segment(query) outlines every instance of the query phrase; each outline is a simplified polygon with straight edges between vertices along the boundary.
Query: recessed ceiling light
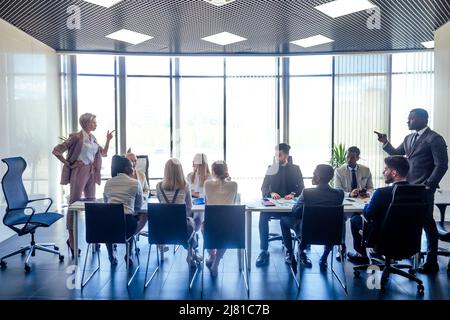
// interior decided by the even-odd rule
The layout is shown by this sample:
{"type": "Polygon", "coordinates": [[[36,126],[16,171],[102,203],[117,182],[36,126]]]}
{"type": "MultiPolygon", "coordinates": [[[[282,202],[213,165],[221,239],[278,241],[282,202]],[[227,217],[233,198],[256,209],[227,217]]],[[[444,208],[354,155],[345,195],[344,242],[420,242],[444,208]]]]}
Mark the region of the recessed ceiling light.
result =
{"type": "Polygon", "coordinates": [[[429,49],[431,49],[435,47],[435,41],[430,41],[426,42],[422,42],[421,44],[425,47],[429,49]]]}
{"type": "Polygon", "coordinates": [[[203,0],[205,1],[212,4],[216,6],[220,6],[236,1],[234,0],[203,0]]]}
{"type": "Polygon", "coordinates": [[[322,35],[317,35],[310,37],[294,41],[290,42],[293,44],[306,48],[316,46],[322,44],[333,42],[335,41],[331,39],[322,35]]]}
{"type": "Polygon", "coordinates": [[[226,45],[243,41],[247,40],[248,39],[227,32],[224,32],[202,38],[202,40],[206,41],[225,46],[226,45]]]}
{"type": "Polygon", "coordinates": [[[101,6],[108,8],[124,0],[85,0],[83,1],[87,2],[101,6]]]}
{"type": "Polygon", "coordinates": [[[376,7],[374,4],[367,0],[338,0],[330,2],[315,7],[316,9],[333,18],[341,17],[342,16],[376,7]]]}
{"type": "Polygon", "coordinates": [[[134,45],[138,44],[151,39],[154,37],[150,36],[132,31],[125,29],[123,29],[106,36],[108,38],[125,42],[130,43],[134,45]]]}

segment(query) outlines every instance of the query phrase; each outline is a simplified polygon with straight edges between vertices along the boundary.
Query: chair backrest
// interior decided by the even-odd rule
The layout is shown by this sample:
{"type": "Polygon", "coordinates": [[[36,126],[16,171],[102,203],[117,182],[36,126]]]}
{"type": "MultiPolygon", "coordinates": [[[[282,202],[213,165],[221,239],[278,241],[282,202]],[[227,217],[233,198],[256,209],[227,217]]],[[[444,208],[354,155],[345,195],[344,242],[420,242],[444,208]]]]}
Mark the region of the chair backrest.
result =
{"type": "Polygon", "coordinates": [[[380,232],[376,246],[378,252],[392,259],[401,259],[408,258],[420,251],[422,231],[425,217],[428,206],[427,203],[427,196],[425,186],[421,185],[396,185],[394,188],[392,201],[387,211],[383,222],[381,225],[380,232]]]}
{"type": "Polygon", "coordinates": [[[149,243],[158,245],[167,244],[180,245],[187,246],[187,242],[190,236],[187,227],[186,204],[174,204],[148,203],[148,239],[149,243]]]}
{"type": "Polygon", "coordinates": [[[14,158],[10,158],[2,159],[3,162],[7,164],[8,168],[5,174],[2,179],[2,187],[8,209],[22,208],[26,206],[29,200],[22,179],[22,175],[25,170],[27,166],[26,161],[21,157],[16,157],[14,158]]]}
{"type": "Polygon", "coordinates": [[[241,249],[245,248],[245,206],[237,205],[205,205],[204,238],[204,249],[241,249]]]}
{"type": "Polygon", "coordinates": [[[85,216],[86,238],[86,243],[126,243],[126,225],[123,204],[92,203],[86,203],[85,208],[86,218],[85,216]]]}
{"type": "Polygon", "coordinates": [[[137,158],[136,168],[141,171],[144,172],[146,177],[147,183],[149,183],[149,160],[148,156],[144,155],[138,155],[137,158]]]}
{"type": "Polygon", "coordinates": [[[301,239],[302,243],[316,245],[339,245],[344,243],[344,222],[345,224],[343,205],[338,206],[304,206],[301,230],[301,239]]]}

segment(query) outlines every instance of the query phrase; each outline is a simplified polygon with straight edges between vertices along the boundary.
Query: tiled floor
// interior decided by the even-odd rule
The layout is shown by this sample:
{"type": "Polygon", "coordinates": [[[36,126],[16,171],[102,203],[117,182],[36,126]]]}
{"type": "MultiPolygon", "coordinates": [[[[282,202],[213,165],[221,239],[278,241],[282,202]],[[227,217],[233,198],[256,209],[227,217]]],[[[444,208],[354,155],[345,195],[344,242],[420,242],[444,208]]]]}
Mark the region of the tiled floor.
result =
{"type": "MultiPolygon", "coordinates": [[[[39,252],[32,259],[32,271],[26,275],[23,268],[23,257],[17,256],[7,260],[8,264],[7,268],[0,270],[0,299],[55,299],[59,300],[76,299],[121,299],[179,300],[177,299],[196,300],[201,299],[201,272],[196,279],[192,291],[188,290],[189,272],[186,262],[186,251],[182,248],[174,255],[172,250],[167,254],[159,272],[145,291],[144,288],[145,266],[147,259],[148,246],[145,238],[141,238],[139,245],[141,249],[141,268],[130,287],[126,287],[126,270],[123,258],[124,246],[120,244],[118,250],[119,265],[112,270],[109,264],[105,246],[101,247],[101,271],[97,273],[83,290],[78,290],[71,280],[76,277],[70,271],[75,270],[67,256],[65,222],[61,220],[51,228],[39,230],[36,240],[42,242],[56,242],[66,255],[65,261],[60,264],[56,255],[39,252]]],[[[302,277],[302,286],[299,293],[288,267],[284,263],[281,242],[272,242],[269,249],[271,253],[270,264],[263,268],[256,268],[253,264],[249,278],[250,286],[250,299],[273,300],[343,300],[347,299],[358,300],[402,300],[431,299],[435,300],[450,299],[450,278],[446,272],[448,258],[439,257],[441,272],[434,276],[419,275],[425,286],[425,295],[421,297],[417,296],[415,283],[395,275],[391,276],[386,294],[381,294],[379,290],[369,290],[367,284],[367,275],[363,274],[358,280],[353,277],[352,263],[346,262],[345,271],[348,287],[348,297],[329,269],[325,272],[320,271],[317,264],[322,248],[314,245],[309,253],[314,268],[304,270],[302,277]]],[[[239,272],[236,251],[229,251],[225,256],[217,278],[212,278],[207,268],[204,274],[204,299],[225,300],[247,299],[247,294],[242,276],[239,272]]],[[[17,249],[20,245],[28,244],[29,236],[12,238],[0,244],[0,256],[17,249]]],[[[257,223],[258,219],[254,219],[253,231],[253,263],[257,257],[259,245],[257,223]]],[[[270,227],[272,232],[279,230],[278,221],[272,221],[270,227]]],[[[341,276],[341,263],[333,264],[341,276]]],[[[157,262],[153,254],[150,260],[151,267],[157,262]]],[[[82,263],[87,249],[82,246],[82,263]]],[[[351,239],[347,234],[347,244],[351,249],[351,239]]],[[[80,227],[85,224],[81,220],[80,227]]]]}

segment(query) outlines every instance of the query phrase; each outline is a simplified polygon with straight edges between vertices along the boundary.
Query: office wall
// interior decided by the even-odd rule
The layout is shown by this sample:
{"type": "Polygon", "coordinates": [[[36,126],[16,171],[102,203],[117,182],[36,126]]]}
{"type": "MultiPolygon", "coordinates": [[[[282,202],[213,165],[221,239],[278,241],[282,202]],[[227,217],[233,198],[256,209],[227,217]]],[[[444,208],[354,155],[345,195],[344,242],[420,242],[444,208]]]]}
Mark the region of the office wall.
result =
{"type": "MultiPolygon", "coordinates": [[[[56,198],[59,188],[57,181],[59,167],[57,162],[51,154],[52,147],[57,143],[60,131],[60,106],[59,69],[58,55],[52,49],[4,21],[0,19],[0,142],[0,158],[15,156],[21,156],[26,159],[28,166],[24,174],[25,186],[31,198],[43,195],[49,195],[56,198]]],[[[4,240],[14,234],[0,222],[0,241],[4,240]]],[[[0,199],[0,221],[3,219],[5,203],[2,193],[0,199]]],[[[0,171],[1,177],[6,171],[6,166],[1,162],[0,171]]]]}
{"type": "MultiPolygon", "coordinates": [[[[450,21],[448,23],[435,32],[435,101],[434,124],[434,129],[444,137],[448,145],[450,145],[450,76],[450,21]]],[[[442,189],[450,190],[450,173],[448,171],[441,184],[442,189]]]]}

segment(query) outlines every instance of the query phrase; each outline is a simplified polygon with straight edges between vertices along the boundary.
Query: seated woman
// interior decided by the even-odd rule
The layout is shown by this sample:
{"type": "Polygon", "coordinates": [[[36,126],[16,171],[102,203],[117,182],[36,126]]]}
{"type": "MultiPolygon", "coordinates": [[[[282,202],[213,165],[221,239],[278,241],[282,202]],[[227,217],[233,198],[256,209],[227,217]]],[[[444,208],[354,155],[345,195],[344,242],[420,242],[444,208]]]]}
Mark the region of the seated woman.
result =
{"type": "MultiPolygon", "coordinates": [[[[124,211],[126,219],[126,237],[129,238],[139,232],[145,225],[147,221],[147,214],[139,214],[138,211],[140,211],[143,203],[143,191],[141,185],[137,180],[132,178],[133,171],[132,164],[127,158],[115,155],[112,159],[112,169],[111,167],[112,178],[106,182],[104,190],[104,199],[106,203],[114,203],[123,204],[124,211]]],[[[111,242],[106,244],[110,261],[112,265],[117,265],[117,259],[114,255],[111,242]]],[[[125,260],[127,260],[127,255],[130,256],[130,265],[132,262],[131,258],[132,242],[129,247],[130,251],[126,253],[125,260]]]]}
{"type": "MultiPolygon", "coordinates": [[[[160,203],[185,204],[186,206],[187,227],[189,235],[193,233],[195,229],[194,221],[192,217],[192,201],[190,189],[188,183],[186,182],[181,164],[178,159],[171,159],[165,163],[164,177],[162,182],[158,183],[156,189],[157,197],[160,203]]],[[[195,249],[197,245],[197,241],[196,236],[190,238],[188,245],[188,253],[187,262],[191,267],[195,267],[201,262],[201,258],[196,254],[195,249]]]]}
{"type": "Polygon", "coordinates": [[[130,160],[133,166],[133,172],[132,177],[140,182],[142,187],[143,191],[144,198],[148,199],[150,194],[150,189],[145,172],[144,172],[140,170],[136,167],[137,163],[137,156],[129,149],[127,152],[126,156],[128,160],[130,160]]]}
{"type": "MultiPolygon", "coordinates": [[[[237,195],[237,183],[233,181],[230,181],[227,164],[223,161],[219,161],[212,164],[212,172],[214,180],[205,182],[205,190],[206,200],[208,205],[232,205],[236,203],[237,195]]],[[[205,262],[210,271],[212,276],[217,276],[218,272],[218,266],[227,249],[214,249],[208,251],[211,258],[205,262]]]]}
{"type": "MultiPolygon", "coordinates": [[[[187,177],[187,180],[190,186],[191,196],[194,198],[204,198],[204,185],[205,181],[212,180],[212,177],[209,168],[207,157],[204,153],[199,153],[194,156],[193,163],[193,172],[189,173],[187,177]]],[[[193,216],[196,231],[199,230],[204,220],[204,212],[202,211],[200,212],[195,212],[193,216]]]]}

